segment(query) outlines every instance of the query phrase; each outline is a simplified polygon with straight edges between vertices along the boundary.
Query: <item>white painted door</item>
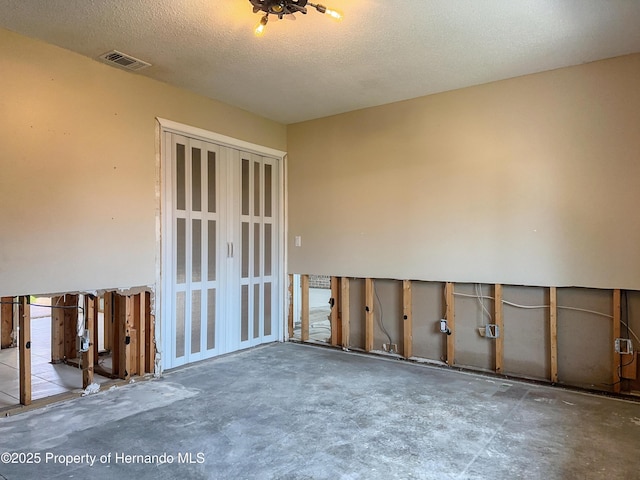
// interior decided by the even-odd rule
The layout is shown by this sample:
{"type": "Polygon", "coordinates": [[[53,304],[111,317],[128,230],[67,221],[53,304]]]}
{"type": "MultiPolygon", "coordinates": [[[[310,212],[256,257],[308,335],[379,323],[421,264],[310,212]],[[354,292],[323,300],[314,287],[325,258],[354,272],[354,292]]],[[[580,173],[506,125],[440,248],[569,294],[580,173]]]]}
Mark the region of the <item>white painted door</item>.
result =
{"type": "Polygon", "coordinates": [[[165,214],[164,238],[171,238],[171,244],[164,246],[163,277],[164,367],[169,368],[279,339],[279,303],[278,212],[279,189],[277,160],[205,141],[167,132],[164,138],[165,200],[163,204],[170,214],[165,214]]]}

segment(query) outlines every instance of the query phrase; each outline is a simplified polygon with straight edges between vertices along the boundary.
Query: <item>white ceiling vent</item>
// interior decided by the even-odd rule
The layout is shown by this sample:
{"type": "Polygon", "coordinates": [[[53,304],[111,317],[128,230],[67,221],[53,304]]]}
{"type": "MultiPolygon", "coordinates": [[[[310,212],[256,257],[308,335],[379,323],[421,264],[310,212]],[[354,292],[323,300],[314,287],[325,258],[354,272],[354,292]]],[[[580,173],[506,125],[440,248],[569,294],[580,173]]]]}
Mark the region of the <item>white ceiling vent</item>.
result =
{"type": "Polygon", "coordinates": [[[99,58],[108,64],[129,70],[136,71],[149,67],[151,64],[143,61],[131,56],[115,50],[99,55],[99,58]]]}

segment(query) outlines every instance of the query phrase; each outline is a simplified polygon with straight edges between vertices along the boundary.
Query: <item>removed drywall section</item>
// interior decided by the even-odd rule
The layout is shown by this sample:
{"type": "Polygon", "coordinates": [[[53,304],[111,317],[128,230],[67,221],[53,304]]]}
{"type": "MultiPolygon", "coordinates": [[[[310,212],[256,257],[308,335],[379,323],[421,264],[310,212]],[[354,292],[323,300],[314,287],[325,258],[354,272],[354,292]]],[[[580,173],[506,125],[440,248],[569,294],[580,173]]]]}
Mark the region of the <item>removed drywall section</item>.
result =
{"type": "Polygon", "coordinates": [[[487,299],[483,300],[486,309],[483,309],[477,295],[493,296],[492,286],[471,284],[461,284],[455,283],[455,335],[456,343],[455,365],[479,368],[483,370],[493,371],[495,364],[495,349],[494,340],[482,336],[478,329],[484,329],[486,324],[493,323],[490,315],[493,310],[493,300],[487,299]]]}
{"type": "Polygon", "coordinates": [[[544,308],[524,308],[503,304],[504,329],[502,333],[504,337],[504,359],[503,374],[548,381],[550,377],[549,317],[549,299],[548,288],[537,287],[503,286],[503,300],[526,307],[540,306],[544,308]]]}
{"type": "Polygon", "coordinates": [[[447,335],[440,332],[440,321],[444,316],[444,284],[436,282],[423,282],[413,281],[412,286],[413,330],[413,356],[438,361],[446,361],[446,339],[447,335]]]}
{"type": "Polygon", "coordinates": [[[397,280],[379,279],[374,281],[374,298],[375,302],[374,313],[374,341],[373,350],[384,351],[384,345],[393,344],[393,348],[387,350],[404,356],[403,341],[402,298],[402,282],[397,280]]]}
{"type": "Polygon", "coordinates": [[[349,347],[360,349],[365,349],[365,344],[365,280],[360,278],[350,278],[349,283],[349,347]]]}
{"type": "Polygon", "coordinates": [[[558,290],[558,367],[559,383],[600,390],[612,390],[613,370],[612,366],[613,344],[612,334],[613,330],[612,312],[613,307],[611,290],[602,290],[575,288],[563,288],[558,290]],[[598,313],[572,310],[563,307],[578,308],[598,313]]]}

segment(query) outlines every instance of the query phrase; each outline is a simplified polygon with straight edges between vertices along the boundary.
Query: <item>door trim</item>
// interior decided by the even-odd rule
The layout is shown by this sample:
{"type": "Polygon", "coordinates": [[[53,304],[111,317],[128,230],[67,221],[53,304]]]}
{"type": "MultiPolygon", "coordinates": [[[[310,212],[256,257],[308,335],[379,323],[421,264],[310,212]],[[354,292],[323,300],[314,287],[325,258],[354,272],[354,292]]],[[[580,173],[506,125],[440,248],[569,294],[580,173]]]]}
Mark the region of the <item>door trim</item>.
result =
{"type": "Polygon", "coordinates": [[[281,319],[277,322],[278,330],[276,336],[279,341],[284,341],[286,333],[285,322],[287,282],[286,267],[286,233],[287,229],[286,204],[286,172],[285,163],[287,152],[263,146],[167,119],[156,117],[156,263],[155,308],[155,335],[157,352],[156,367],[156,375],[161,374],[170,357],[170,353],[164,354],[167,338],[167,328],[171,326],[171,321],[165,321],[164,310],[166,300],[163,295],[163,267],[167,261],[171,261],[171,241],[163,242],[164,237],[171,239],[171,210],[169,202],[171,197],[165,191],[169,182],[167,177],[171,172],[165,164],[166,160],[164,138],[167,132],[189,137],[276,159],[278,166],[279,213],[280,219],[277,232],[280,252],[278,261],[279,277],[278,307],[281,319]]]}

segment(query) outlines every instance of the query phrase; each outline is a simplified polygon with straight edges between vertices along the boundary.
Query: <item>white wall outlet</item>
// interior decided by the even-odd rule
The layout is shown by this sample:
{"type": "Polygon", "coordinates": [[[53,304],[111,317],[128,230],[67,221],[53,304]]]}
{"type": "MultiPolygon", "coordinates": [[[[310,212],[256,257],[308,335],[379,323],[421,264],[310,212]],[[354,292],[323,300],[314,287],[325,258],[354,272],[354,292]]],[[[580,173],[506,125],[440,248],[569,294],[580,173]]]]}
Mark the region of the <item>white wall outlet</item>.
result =
{"type": "Polygon", "coordinates": [[[294,243],[295,246],[297,247],[301,247],[302,241],[301,236],[295,236],[294,243]]]}

